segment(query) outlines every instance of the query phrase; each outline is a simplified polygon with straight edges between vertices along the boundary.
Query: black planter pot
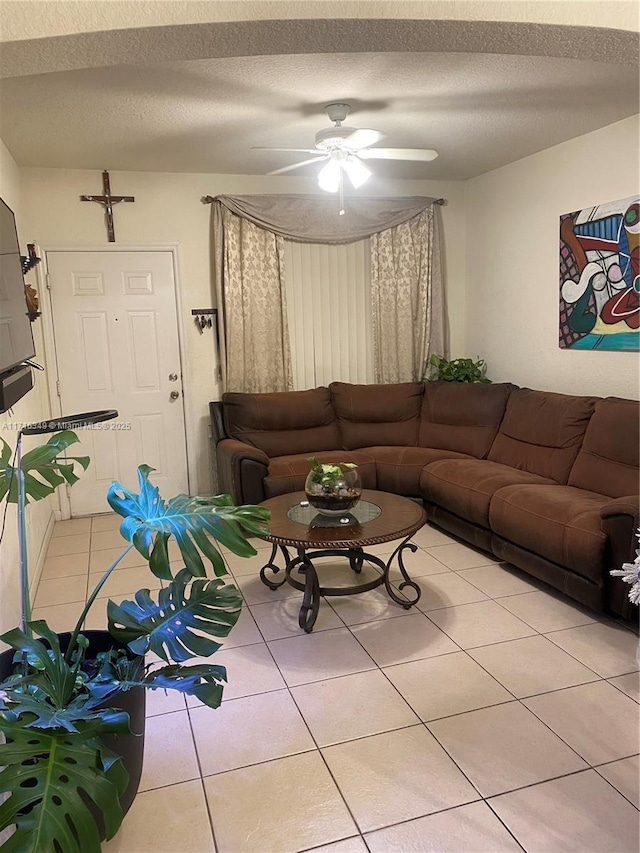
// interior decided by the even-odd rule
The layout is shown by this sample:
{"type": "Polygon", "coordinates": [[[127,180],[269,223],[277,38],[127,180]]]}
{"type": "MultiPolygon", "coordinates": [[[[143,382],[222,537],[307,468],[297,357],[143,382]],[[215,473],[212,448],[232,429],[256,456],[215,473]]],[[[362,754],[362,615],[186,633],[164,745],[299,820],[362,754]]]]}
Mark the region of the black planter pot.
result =
{"type": "MultiPolygon", "coordinates": [[[[120,800],[121,807],[126,815],[136,795],[140,781],[143,762],[146,700],[146,690],[141,687],[115,693],[100,706],[123,710],[129,714],[131,734],[120,735],[116,734],[105,735],[102,739],[106,747],[121,757],[123,763],[129,775],[128,785],[120,800]]],[[[118,642],[106,631],[88,630],[81,633],[90,641],[85,658],[91,661],[98,653],[107,651],[112,648],[126,648],[118,642]]],[[[11,649],[0,654],[0,682],[13,672],[15,651],[11,649]]],[[[72,632],[58,634],[62,651],[66,651],[72,632]]],[[[104,836],[101,814],[93,809],[102,837],[104,836]]],[[[44,645],[49,645],[43,640],[44,645]]]]}

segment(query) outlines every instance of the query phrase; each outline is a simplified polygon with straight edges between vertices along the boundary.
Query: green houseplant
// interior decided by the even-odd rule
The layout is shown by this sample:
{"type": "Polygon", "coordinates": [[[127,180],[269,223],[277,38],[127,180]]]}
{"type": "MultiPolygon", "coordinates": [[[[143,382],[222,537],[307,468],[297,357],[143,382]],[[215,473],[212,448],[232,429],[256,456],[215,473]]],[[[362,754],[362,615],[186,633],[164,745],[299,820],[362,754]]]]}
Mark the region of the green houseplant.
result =
{"type": "Polygon", "coordinates": [[[321,513],[328,515],[339,515],[352,508],[356,505],[360,498],[362,490],[356,463],[323,463],[313,456],[308,459],[312,466],[305,483],[305,491],[308,502],[321,513]]]}
{"type": "MultiPolygon", "coordinates": [[[[179,495],[166,502],[149,480],[150,466],[138,467],[138,494],[115,482],[108,489],[107,502],[123,518],[119,531],[128,544],[97,583],[71,634],[58,636],[43,620],[30,621],[27,572],[21,578],[21,625],[0,636],[15,652],[10,674],[0,684],[0,731],[6,740],[0,747],[0,794],[6,796],[0,807],[0,831],[15,828],[2,847],[3,853],[29,851],[47,853],[92,853],[100,850],[100,837],[112,838],[124,817],[121,800],[129,781],[122,759],[107,746],[110,736],[130,733],[128,714],[119,707],[127,691],[171,688],[196,697],[210,707],[219,707],[226,674],[224,667],[211,664],[184,665],[195,657],[208,657],[219,648],[218,639],[226,637],[240,615],[242,599],[236,587],[221,580],[227,569],[215,541],[246,557],[256,553],[246,536],[264,534],[268,511],[256,506],[233,507],[228,496],[207,497],[179,495]],[[107,602],[108,628],[106,650],[90,656],[88,635],[81,630],[85,616],[112,572],[133,547],[147,560],[151,572],[165,584],[157,593],[139,589],[133,601],[107,602]],[[168,542],[174,536],[185,566],[174,572],[169,562],[168,542]],[[154,652],[165,664],[154,669],[143,661],[146,652],[154,652]],[[208,578],[204,562],[211,564],[215,578],[208,578]]],[[[87,469],[88,458],[60,458],[78,438],[71,430],[63,430],[10,465],[11,450],[3,440],[0,446],[0,497],[18,503],[19,522],[24,509],[20,501],[20,484],[27,502],[48,496],[61,484],[76,482],[75,464],[87,469]]]]}
{"type": "Polygon", "coordinates": [[[430,371],[424,378],[425,382],[437,380],[451,382],[480,383],[486,384],[492,381],[486,377],[486,361],[478,357],[475,361],[468,358],[460,358],[452,360],[448,360],[439,355],[433,354],[430,358],[428,364],[430,371]]]}

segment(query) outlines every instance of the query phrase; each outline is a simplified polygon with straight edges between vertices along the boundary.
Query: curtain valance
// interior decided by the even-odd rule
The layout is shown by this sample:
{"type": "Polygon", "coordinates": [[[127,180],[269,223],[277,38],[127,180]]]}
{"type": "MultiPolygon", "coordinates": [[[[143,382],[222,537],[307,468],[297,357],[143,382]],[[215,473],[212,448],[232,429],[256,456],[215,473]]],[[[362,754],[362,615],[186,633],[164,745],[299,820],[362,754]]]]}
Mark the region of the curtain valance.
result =
{"type": "Polygon", "coordinates": [[[338,244],[358,241],[411,220],[433,204],[442,200],[426,197],[365,198],[349,198],[343,215],[339,215],[335,197],[319,197],[314,195],[276,194],[275,195],[217,196],[213,200],[235,214],[248,220],[255,225],[279,235],[289,240],[301,242],[338,244]]]}

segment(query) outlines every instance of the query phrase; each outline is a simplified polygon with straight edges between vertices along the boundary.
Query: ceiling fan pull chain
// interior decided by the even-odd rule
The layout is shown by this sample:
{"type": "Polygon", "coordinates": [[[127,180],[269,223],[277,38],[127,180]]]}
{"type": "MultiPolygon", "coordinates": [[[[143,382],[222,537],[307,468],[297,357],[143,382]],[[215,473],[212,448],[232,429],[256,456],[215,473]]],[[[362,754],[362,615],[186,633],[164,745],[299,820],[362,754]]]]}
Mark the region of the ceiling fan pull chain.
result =
{"type": "Polygon", "coordinates": [[[344,190],[343,173],[341,168],[340,172],[339,183],[338,191],[339,189],[339,215],[345,215],[344,202],[344,190]]]}

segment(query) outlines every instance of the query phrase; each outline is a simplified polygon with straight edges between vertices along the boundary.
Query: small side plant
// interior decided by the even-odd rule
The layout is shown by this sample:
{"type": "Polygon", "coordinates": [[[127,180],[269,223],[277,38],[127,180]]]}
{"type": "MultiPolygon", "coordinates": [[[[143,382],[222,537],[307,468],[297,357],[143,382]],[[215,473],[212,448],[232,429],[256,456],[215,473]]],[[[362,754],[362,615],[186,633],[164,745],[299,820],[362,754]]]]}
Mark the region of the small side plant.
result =
{"type": "Polygon", "coordinates": [[[362,492],[357,464],[348,462],[336,463],[323,463],[313,456],[309,458],[312,466],[305,483],[305,493],[310,504],[323,514],[329,515],[338,514],[354,507],[359,500],[362,492]]]}
{"type": "MultiPolygon", "coordinates": [[[[636,556],[633,563],[626,563],[622,565],[621,569],[611,570],[609,575],[614,576],[621,577],[623,581],[629,584],[630,588],[628,592],[628,597],[632,604],[640,605],[640,547],[636,551],[636,556]]],[[[640,528],[635,535],[640,541],[640,528]]]]}
{"type": "Polygon", "coordinates": [[[348,471],[355,471],[358,466],[354,463],[321,463],[316,457],[312,456],[308,460],[312,465],[309,481],[326,491],[336,491],[345,479],[345,469],[348,471]]]}
{"type": "Polygon", "coordinates": [[[437,381],[491,384],[491,380],[486,377],[486,361],[478,357],[475,361],[468,358],[460,358],[452,360],[447,360],[441,356],[434,354],[429,359],[428,365],[429,373],[423,377],[424,381],[437,381]]]}

